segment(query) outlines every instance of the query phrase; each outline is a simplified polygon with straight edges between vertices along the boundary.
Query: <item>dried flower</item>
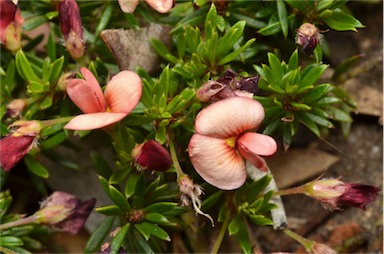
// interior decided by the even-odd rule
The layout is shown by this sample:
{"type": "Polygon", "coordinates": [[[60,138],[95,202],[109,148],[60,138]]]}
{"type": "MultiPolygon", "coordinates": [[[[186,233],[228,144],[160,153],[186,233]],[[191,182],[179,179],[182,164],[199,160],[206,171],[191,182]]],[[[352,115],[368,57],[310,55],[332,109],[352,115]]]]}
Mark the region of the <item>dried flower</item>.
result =
{"type": "Polygon", "coordinates": [[[245,181],[247,176],[245,159],[249,160],[253,165],[261,170],[266,171],[267,167],[266,162],[259,156],[269,156],[274,154],[277,149],[277,145],[274,139],[265,135],[249,131],[258,128],[264,118],[264,110],[261,104],[257,101],[249,98],[239,97],[233,97],[213,103],[201,111],[197,116],[195,124],[195,132],[190,141],[188,148],[189,155],[192,163],[196,170],[205,181],[221,189],[229,190],[239,188],[245,181]]]}
{"type": "Polygon", "coordinates": [[[21,116],[22,112],[24,109],[28,104],[27,100],[25,99],[14,99],[7,105],[6,110],[6,115],[12,118],[17,118],[21,116]]]}
{"type": "Polygon", "coordinates": [[[316,180],[308,183],[303,186],[304,194],[305,194],[322,202],[323,205],[332,210],[341,210],[347,207],[351,207],[351,206],[360,208],[365,209],[366,205],[373,202],[376,198],[380,189],[374,186],[355,183],[345,183],[339,180],[335,179],[322,179],[320,180],[316,180]]]}
{"type": "Polygon", "coordinates": [[[85,48],[85,43],[83,37],[83,31],[82,22],[80,14],[79,8],[75,0],[62,0],[59,4],[59,17],[61,30],[65,41],[65,45],[67,49],[71,55],[73,59],[77,59],[81,58],[84,54],[85,48]]]}
{"type": "Polygon", "coordinates": [[[1,139],[0,140],[0,164],[3,169],[7,172],[11,170],[35,145],[35,141],[37,138],[41,130],[41,126],[40,122],[36,121],[18,121],[9,126],[12,128],[14,127],[18,128],[9,134],[1,139]]]}
{"type": "Polygon", "coordinates": [[[167,150],[160,144],[154,140],[150,140],[135,146],[132,151],[132,156],[137,167],[143,170],[147,169],[155,171],[165,171],[169,169],[172,164],[171,156],[167,150]]]}
{"type": "Polygon", "coordinates": [[[7,49],[14,52],[21,48],[21,28],[23,21],[19,8],[18,9],[17,4],[10,0],[0,0],[0,43],[5,45],[7,49]]]}
{"type": "MultiPolygon", "coordinates": [[[[166,13],[170,11],[173,8],[174,4],[174,0],[145,0],[151,7],[160,13],[166,13]]],[[[134,12],[136,8],[139,3],[139,0],[118,0],[121,10],[126,13],[130,13],[134,12]]]]}
{"type": "Polygon", "coordinates": [[[192,201],[192,205],[196,213],[197,213],[208,218],[211,222],[212,226],[214,226],[214,222],[211,216],[201,211],[201,202],[200,197],[203,192],[200,186],[196,184],[195,185],[191,179],[190,179],[188,175],[184,175],[178,179],[178,183],[180,194],[180,200],[182,205],[185,206],[189,206],[192,201]]]}
{"type": "Polygon", "coordinates": [[[82,201],[74,196],[68,193],[64,192],[56,191],[49,196],[41,205],[41,209],[37,211],[34,215],[37,216],[39,222],[50,226],[57,230],[66,231],[72,234],[78,233],[85,223],[93,208],[97,199],[93,199],[95,198],[86,201],[82,201]]]}
{"type": "Polygon", "coordinates": [[[309,23],[305,23],[301,25],[297,31],[296,42],[302,49],[306,54],[311,55],[316,47],[320,42],[321,38],[320,32],[313,24],[309,23]]]}
{"type": "Polygon", "coordinates": [[[140,99],[142,91],[142,83],[140,77],[135,73],[131,71],[122,71],[115,75],[109,82],[106,87],[104,95],[95,76],[86,68],[81,68],[81,72],[85,79],[72,79],[68,81],[66,89],[68,94],[71,99],[85,114],[74,117],[64,128],[72,130],[89,130],[101,128],[110,125],[119,121],[128,115],[138,103],[140,99]]]}
{"type": "Polygon", "coordinates": [[[254,76],[247,78],[242,77],[238,80],[238,74],[229,69],[216,81],[211,80],[202,85],[202,86],[197,92],[197,98],[202,102],[212,102],[227,98],[238,96],[251,98],[257,91],[257,85],[259,76],[254,76]]]}

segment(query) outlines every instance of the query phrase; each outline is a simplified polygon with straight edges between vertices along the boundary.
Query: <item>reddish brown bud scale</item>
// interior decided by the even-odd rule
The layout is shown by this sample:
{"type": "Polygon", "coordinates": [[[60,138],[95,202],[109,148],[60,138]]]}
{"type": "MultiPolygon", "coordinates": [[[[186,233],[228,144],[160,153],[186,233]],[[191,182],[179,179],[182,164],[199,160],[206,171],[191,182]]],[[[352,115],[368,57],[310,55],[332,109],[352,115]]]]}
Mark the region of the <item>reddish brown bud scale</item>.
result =
{"type": "Polygon", "coordinates": [[[166,171],[171,167],[172,163],[171,157],[168,151],[160,144],[154,140],[150,140],[145,142],[141,144],[136,145],[132,152],[132,156],[137,166],[144,170],[147,169],[155,171],[166,171]]]}
{"type": "Polygon", "coordinates": [[[378,192],[380,191],[380,189],[374,186],[360,184],[354,183],[347,183],[346,186],[346,191],[338,198],[337,203],[338,207],[347,207],[352,206],[360,208],[365,210],[367,204],[371,203],[376,200],[378,192]]]}

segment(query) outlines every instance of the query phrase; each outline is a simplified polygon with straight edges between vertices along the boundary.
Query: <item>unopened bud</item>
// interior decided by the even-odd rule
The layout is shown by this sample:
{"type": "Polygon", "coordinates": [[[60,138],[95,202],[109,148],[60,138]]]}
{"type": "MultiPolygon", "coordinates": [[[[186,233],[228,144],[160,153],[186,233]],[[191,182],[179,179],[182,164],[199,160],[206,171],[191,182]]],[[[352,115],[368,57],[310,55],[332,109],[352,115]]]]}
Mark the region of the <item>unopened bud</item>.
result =
{"type": "Polygon", "coordinates": [[[7,49],[13,52],[21,48],[21,28],[23,21],[21,16],[20,11],[16,4],[10,0],[2,0],[0,3],[0,43],[5,45],[7,49]]]}
{"type": "Polygon", "coordinates": [[[323,205],[330,209],[335,210],[341,210],[347,207],[351,207],[351,206],[360,208],[365,209],[366,205],[373,202],[376,198],[380,188],[373,186],[354,183],[345,183],[336,179],[322,179],[320,180],[316,180],[306,184],[303,187],[305,192],[303,193],[318,200],[322,202],[323,205]]]}
{"type": "Polygon", "coordinates": [[[305,23],[301,25],[297,31],[296,43],[299,45],[306,54],[311,55],[316,47],[320,42],[321,36],[319,31],[313,24],[309,23],[305,23]]]}
{"type": "Polygon", "coordinates": [[[6,115],[12,118],[16,118],[21,116],[22,112],[24,109],[28,104],[27,100],[25,99],[14,99],[7,105],[6,110],[6,115]]]}
{"type": "Polygon", "coordinates": [[[67,49],[71,55],[73,59],[77,59],[81,58],[84,54],[85,48],[85,44],[83,38],[83,31],[81,18],[79,9],[77,4],[75,0],[62,0],[59,5],[59,13],[60,25],[63,36],[65,41],[65,45],[67,49]]]}
{"type": "Polygon", "coordinates": [[[18,128],[6,136],[0,139],[0,164],[3,169],[7,172],[14,168],[19,161],[34,147],[37,137],[41,130],[41,126],[40,122],[36,121],[18,121],[14,123],[9,127],[14,127],[18,128]]]}
{"type": "Polygon", "coordinates": [[[154,140],[151,140],[135,146],[132,151],[132,156],[136,165],[140,169],[145,170],[147,169],[155,171],[166,171],[171,167],[172,163],[171,157],[168,151],[160,144],[154,140]]]}

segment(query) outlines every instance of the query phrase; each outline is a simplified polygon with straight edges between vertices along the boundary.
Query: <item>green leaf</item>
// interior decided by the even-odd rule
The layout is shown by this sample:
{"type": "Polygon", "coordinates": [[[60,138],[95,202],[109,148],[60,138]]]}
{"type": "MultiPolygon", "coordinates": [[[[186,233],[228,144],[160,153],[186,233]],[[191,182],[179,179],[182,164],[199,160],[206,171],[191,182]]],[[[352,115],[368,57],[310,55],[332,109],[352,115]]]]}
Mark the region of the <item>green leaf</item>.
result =
{"type": "Polygon", "coordinates": [[[247,26],[256,29],[260,29],[266,26],[267,24],[268,23],[255,19],[254,17],[250,17],[239,13],[231,13],[231,16],[241,21],[245,21],[247,26]]]}
{"type": "Polygon", "coordinates": [[[280,23],[281,29],[285,38],[287,38],[288,34],[288,23],[287,12],[284,1],[282,0],[277,0],[277,10],[280,23]]]}
{"type": "Polygon", "coordinates": [[[49,177],[49,173],[47,169],[41,164],[36,160],[30,156],[29,157],[28,155],[24,157],[24,161],[26,164],[29,170],[29,171],[38,176],[43,178],[47,178],[49,177]]]}
{"type": "Polygon", "coordinates": [[[252,247],[249,238],[247,227],[244,221],[242,220],[241,220],[238,225],[239,227],[237,237],[240,243],[241,248],[244,253],[252,253],[251,248],[252,250],[252,247]]]}
{"type": "Polygon", "coordinates": [[[204,211],[208,210],[213,207],[222,196],[223,193],[220,191],[217,192],[211,195],[203,201],[201,206],[201,210],[205,210],[204,211]]]}
{"type": "Polygon", "coordinates": [[[32,30],[37,27],[41,25],[47,21],[48,21],[48,17],[45,15],[39,15],[37,16],[33,16],[29,18],[26,19],[23,24],[23,29],[24,31],[28,31],[32,30]]]}
{"type": "Polygon", "coordinates": [[[314,88],[305,94],[301,97],[301,101],[306,104],[311,104],[315,102],[321,98],[333,89],[333,87],[329,84],[321,84],[319,85],[318,85],[314,88]]]}
{"type": "Polygon", "coordinates": [[[248,217],[253,224],[260,226],[271,226],[273,225],[273,221],[272,220],[268,218],[263,215],[249,215],[248,217]]]}
{"type": "Polygon", "coordinates": [[[296,49],[292,54],[290,57],[288,64],[288,71],[290,71],[294,70],[298,68],[298,50],[296,49]]]}
{"type": "Polygon", "coordinates": [[[112,174],[112,170],[108,164],[108,163],[100,154],[95,151],[91,151],[90,156],[94,166],[98,174],[105,178],[105,179],[109,179],[109,178],[112,174]]]}
{"type": "Polygon", "coordinates": [[[249,40],[248,40],[244,45],[227,55],[219,60],[217,64],[219,65],[223,65],[228,63],[235,59],[238,56],[254,42],[256,40],[253,38],[249,40]]]}
{"type": "Polygon", "coordinates": [[[143,209],[142,208],[143,212],[148,213],[156,213],[165,214],[163,213],[171,210],[177,207],[177,204],[172,202],[158,202],[153,204],[152,204],[148,206],[143,209]]]}
{"type": "Polygon", "coordinates": [[[118,207],[120,206],[114,205],[108,205],[110,206],[105,206],[99,207],[95,209],[96,212],[107,216],[124,216],[125,213],[118,207]]]}
{"type": "Polygon", "coordinates": [[[240,225],[241,222],[242,224],[241,217],[239,214],[236,214],[234,218],[231,221],[228,226],[228,231],[229,235],[233,235],[238,233],[240,225]]]}
{"type": "Polygon", "coordinates": [[[344,31],[348,30],[357,31],[356,28],[362,28],[365,26],[361,24],[359,20],[339,9],[329,10],[329,9],[324,11],[318,16],[330,27],[338,31],[344,31]]]}
{"type": "Polygon", "coordinates": [[[336,121],[347,122],[352,122],[352,117],[351,119],[350,114],[338,108],[332,107],[330,111],[329,112],[330,118],[336,120],[336,121]]]}
{"type": "Polygon", "coordinates": [[[111,199],[113,200],[115,204],[119,206],[123,211],[125,211],[129,212],[131,209],[131,208],[127,200],[123,194],[115,187],[111,185],[109,185],[109,191],[111,199]]]}
{"type": "Polygon", "coordinates": [[[277,57],[277,56],[272,53],[268,52],[268,60],[273,77],[274,75],[274,80],[280,80],[283,75],[284,71],[280,61],[277,57]]]}
{"type": "Polygon", "coordinates": [[[310,9],[312,9],[309,2],[311,2],[312,1],[302,0],[285,0],[286,4],[287,3],[294,8],[295,8],[299,10],[304,14],[307,14],[310,9]]]}
{"type": "Polygon", "coordinates": [[[163,42],[157,39],[152,39],[151,42],[151,44],[159,55],[168,61],[174,64],[175,64],[180,61],[179,60],[169,52],[168,48],[165,46],[163,42]]]}
{"type": "Polygon", "coordinates": [[[322,64],[311,69],[303,75],[301,81],[299,85],[299,89],[298,89],[297,93],[300,93],[312,87],[321,75],[328,67],[328,65],[326,65],[322,64]]]}
{"type": "Polygon", "coordinates": [[[22,246],[23,244],[23,242],[20,238],[12,236],[4,236],[0,237],[0,246],[22,246]]]}
{"type": "Polygon", "coordinates": [[[137,184],[142,176],[142,175],[135,172],[132,172],[131,176],[130,174],[126,182],[125,188],[124,191],[126,197],[129,198],[136,192],[136,188],[137,184]]]}
{"type": "Polygon", "coordinates": [[[169,241],[171,241],[171,239],[167,233],[161,228],[155,224],[153,224],[145,221],[139,224],[135,224],[135,228],[143,235],[146,240],[149,240],[150,236],[154,236],[162,240],[169,241]]]}
{"type": "Polygon", "coordinates": [[[16,62],[16,66],[19,74],[23,77],[24,80],[31,81],[39,82],[39,79],[34,72],[28,60],[22,50],[18,50],[15,57],[16,62]]]}
{"type": "Polygon", "coordinates": [[[164,144],[166,140],[166,127],[164,126],[159,126],[159,127],[155,135],[155,140],[159,142],[160,144],[164,144]]]}
{"type": "Polygon", "coordinates": [[[64,61],[64,55],[56,60],[51,64],[51,70],[50,74],[49,81],[50,84],[54,84],[58,79],[61,73],[64,61]]]}
{"type": "Polygon", "coordinates": [[[226,31],[225,35],[222,38],[221,37],[217,46],[217,55],[218,57],[222,57],[230,51],[233,47],[236,42],[240,39],[243,34],[246,22],[242,20],[243,21],[239,21],[226,31]]]}
{"type": "Polygon", "coordinates": [[[175,226],[178,224],[170,222],[167,218],[167,217],[159,213],[147,213],[149,214],[145,214],[144,218],[148,221],[153,223],[158,224],[171,226],[175,226]]]}
{"type": "Polygon", "coordinates": [[[264,36],[269,36],[278,33],[281,29],[281,27],[280,22],[275,22],[271,24],[269,24],[263,28],[259,30],[258,29],[258,33],[264,36]]]}
{"type": "Polygon", "coordinates": [[[332,123],[326,119],[322,117],[316,115],[309,112],[303,112],[310,120],[319,125],[322,126],[329,128],[333,128],[334,127],[332,123]]]}
{"type": "Polygon", "coordinates": [[[330,8],[334,3],[336,1],[332,0],[319,0],[318,2],[317,0],[316,11],[319,12],[326,9],[330,9],[330,8]]]}
{"type": "Polygon", "coordinates": [[[102,30],[104,30],[107,26],[112,16],[114,8],[114,4],[111,3],[106,5],[97,25],[96,29],[95,30],[95,41],[98,36],[102,30]]]}
{"type": "Polygon", "coordinates": [[[99,251],[100,247],[103,243],[105,238],[106,238],[112,227],[115,219],[115,217],[111,216],[103,220],[94,230],[92,234],[88,240],[84,249],[84,253],[93,253],[97,251],[99,251]]]}
{"type": "Polygon", "coordinates": [[[43,150],[47,150],[52,148],[58,145],[64,141],[65,139],[66,141],[67,135],[63,132],[61,132],[57,134],[52,136],[47,139],[43,140],[40,145],[40,148],[43,150]]]}
{"type": "Polygon", "coordinates": [[[295,113],[299,116],[300,122],[301,122],[307,127],[315,134],[318,136],[320,136],[320,132],[318,126],[305,114],[304,113],[306,112],[300,111],[299,111],[295,113]]]}
{"type": "Polygon", "coordinates": [[[126,237],[128,230],[130,226],[130,223],[128,223],[121,227],[121,228],[114,238],[111,241],[111,250],[110,254],[118,254],[119,252],[119,250],[123,242],[126,237]]]}

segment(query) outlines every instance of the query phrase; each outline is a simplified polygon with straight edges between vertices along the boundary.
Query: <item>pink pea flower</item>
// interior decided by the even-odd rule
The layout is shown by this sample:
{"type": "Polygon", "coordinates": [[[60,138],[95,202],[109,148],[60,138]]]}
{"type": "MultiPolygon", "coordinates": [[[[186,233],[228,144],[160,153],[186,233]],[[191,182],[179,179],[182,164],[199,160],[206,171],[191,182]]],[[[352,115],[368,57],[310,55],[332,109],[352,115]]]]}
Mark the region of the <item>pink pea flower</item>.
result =
{"type": "MultiPolygon", "coordinates": [[[[160,13],[166,13],[170,11],[173,7],[174,5],[174,0],[145,0],[151,7],[160,13]]],[[[139,3],[139,0],[118,0],[121,10],[126,13],[133,13],[139,3]]]]}
{"type": "Polygon", "coordinates": [[[141,97],[142,91],[142,82],[140,78],[136,73],[129,71],[121,71],[112,78],[106,86],[104,94],[95,76],[86,68],[81,68],[81,72],[85,79],[72,79],[67,82],[66,89],[67,93],[71,99],[85,114],[74,117],[64,128],[71,130],[91,130],[101,128],[110,125],[119,121],[128,115],[138,103],[141,97]]]}
{"type": "Polygon", "coordinates": [[[250,98],[242,97],[231,97],[214,103],[205,108],[197,115],[195,125],[195,132],[190,141],[188,148],[189,156],[194,167],[203,179],[209,183],[221,189],[228,190],[239,188],[245,181],[247,176],[245,158],[259,169],[265,171],[267,170],[266,162],[259,156],[269,156],[274,154],[277,149],[277,145],[274,139],[268,136],[250,131],[258,129],[264,117],[264,110],[261,104],[257,101],[250,98]]]}
{"type": "Polygon", "coordinates": [[[19,8],[18,9],[17,4],[10,0],[0,0],[0,43],[5,45],[6,48],[12,51],[17,51],[21,46],[21,28],[23,21],[19,8]]]}

